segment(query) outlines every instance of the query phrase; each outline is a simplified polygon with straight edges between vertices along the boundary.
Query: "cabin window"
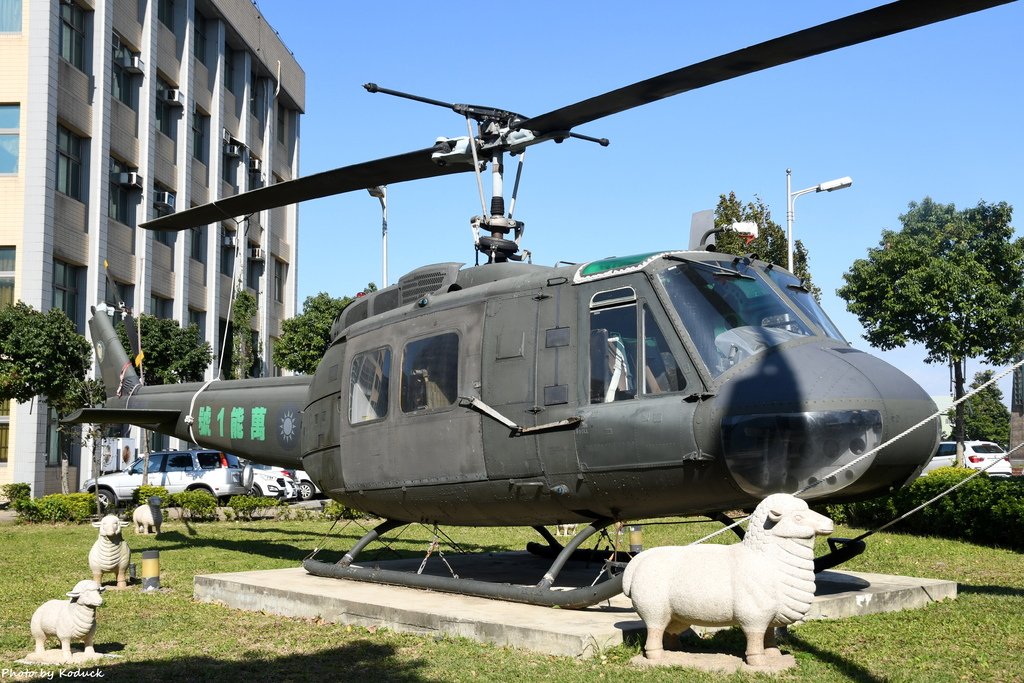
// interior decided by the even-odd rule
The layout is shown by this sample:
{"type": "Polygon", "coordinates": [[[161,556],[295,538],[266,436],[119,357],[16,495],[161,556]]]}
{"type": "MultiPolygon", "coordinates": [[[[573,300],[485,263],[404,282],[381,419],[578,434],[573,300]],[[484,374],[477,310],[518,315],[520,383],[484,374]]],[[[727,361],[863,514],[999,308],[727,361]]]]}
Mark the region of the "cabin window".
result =
{"type": "Polygon", "coordinates": [[[181,454],[171,454],[168,459],[167,466],[167,471],[179,471],[190,470],[194,468],[191,454],[187,453],[181,454]]]}
{"type": "MultiPolygon", "coordinates": [[[[161,453],[150,453],[149,460],[148,473],[163,472],[167,454],[161,453]]],[[[140,458],[131,465],[129,470],[130,474],[142,474],[144,467],[144,460],[140,458]]]]}
{"type": "Polygon", "coordinates": [[[457,398],[458,376],[458,357],[459,337],[454,331],[411,342],[405,346],[402,368],[401,407],[404,413],[443,408],[452,405],[457,398]]]}
{"type": "Polygon", "coordinates": [[[353,424],[382,419],[388,414],[391,350],[385,346],[357,354],[353,359],[351,370],[350,412],[349,421],[353,424]]]}

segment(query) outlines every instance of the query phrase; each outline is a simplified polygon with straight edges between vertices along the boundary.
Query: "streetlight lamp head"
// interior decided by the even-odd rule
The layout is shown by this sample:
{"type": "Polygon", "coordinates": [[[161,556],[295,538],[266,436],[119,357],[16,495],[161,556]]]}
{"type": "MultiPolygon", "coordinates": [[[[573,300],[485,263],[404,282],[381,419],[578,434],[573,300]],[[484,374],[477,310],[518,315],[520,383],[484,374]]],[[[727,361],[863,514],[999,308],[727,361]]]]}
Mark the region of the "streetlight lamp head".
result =
{"type": "Polygon", "coordinates": [[[817,189],[818,192],[831,192],[837,190],[848,188],[852,185],[852,178],[849,176],[825,182],[820,184],[817,189]]]}
{"type": "Polygon", "coordinates": [[[373,197],[380,199],[384,199],[386,190],[384,186],[376,186],[367,188],[368,193],[373,197]]]}

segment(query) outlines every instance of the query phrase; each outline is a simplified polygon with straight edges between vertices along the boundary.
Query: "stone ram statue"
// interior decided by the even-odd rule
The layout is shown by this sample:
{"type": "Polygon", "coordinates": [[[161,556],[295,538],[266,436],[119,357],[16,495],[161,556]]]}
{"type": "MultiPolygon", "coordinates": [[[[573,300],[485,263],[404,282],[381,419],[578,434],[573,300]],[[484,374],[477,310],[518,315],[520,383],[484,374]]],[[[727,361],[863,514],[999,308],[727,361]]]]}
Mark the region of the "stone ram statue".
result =
{"type": "Polygon", "coordinates": [[[35,656],[38,658],[45,653],[45,644],[47,636],[54,636],[60,640],[63,661],[68,662],[72,661],[72,654],[70,646],[72,640],[84,640],[84,655],[88,658],[96,657],[93,642],[96,630],[96,610],[103,602],[101,594],[105,589],[95,581],[84,580],[77,583],[73,590],[66,594],[71,600],[49,600],[35,611],[30,621],[30,630],[35,642],[35,656]]]}
{"type": "Polygon", "coordinates": [[[163,519],[161,507],[162,500],[157,496],[153,496],[148,499],[147,503],[137,507],[133,513],[133,519],[136,533],[141,534],[147,534],[152,530],[154,534],[159,534],[163,519]]]}
{"type": "Polygon", "coordinates": [[[742,542],[730,545],[665,546],[646,550],[631,560],[623,575],[623,590],[648,628],[644,655],[653,661],[663,656],[663,641],[665,634],[676,636],[691,626],[740,626],[746,637],[746,664],[757,667],[770,666],[771,658],[781,655],[775,643],[774,627],[798,623],[806,614],[814,597],[813,547],[816,535],[830,535],[834,529],[831,520],[810,510],[804,501],[788,494],[772,494],[760,503],[749,520],[749,527],[742,542]]]}
{"type": "Polygon", "coordinates": [[[127,586],[126,576],[130,558],[130,550],[127,544],[123,539],[121,531],[130,522],[120,520],[114,515],[107,515],[98,522],[93,522],[93,526],[99,528],[99,537],[92,547],[89,554],[89,564],[95,582],[101,586],[103,573],[116,573],[117,579],[117,587],[122,588],[127,586]]]}

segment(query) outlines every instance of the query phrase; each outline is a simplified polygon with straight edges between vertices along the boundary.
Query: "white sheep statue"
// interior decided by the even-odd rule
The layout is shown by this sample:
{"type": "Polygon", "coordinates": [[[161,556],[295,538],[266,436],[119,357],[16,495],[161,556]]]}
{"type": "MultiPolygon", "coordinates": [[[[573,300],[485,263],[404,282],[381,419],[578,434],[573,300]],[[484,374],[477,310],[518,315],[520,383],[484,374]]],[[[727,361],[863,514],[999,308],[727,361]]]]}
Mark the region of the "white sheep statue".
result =
{"type": "Polygon", "coordinates": [[[156,496],[151,496],[146,503],[137,507],[133,513],[133,520],[137,534],[148,534],[152,530],[153,534],[159,535],[163,519],[161,507],[162,500],[156,496]]]}
{"type": "Polygon", "coordinates": [[[729,545],[664,546],[646,550],[632,559],[623,574],[623,591],[647,626],[645,654],[650,661],[662,658],[665,634],[674,638],[691,626],[722,626],[739,625],[746,637],[746,663],[753,667],[770,666],[772,657],[780,656],[773,629],[800,622],[809,610],[814,594],[813,546],[816,536],[832,534],[834,528],[830,519],[810,510],[806,502],[789,494],[773,494],[764,499],[755,509],[742,542],[729,545]]]}
{"type": "Polygon", "coordinates": [[[128,525],[128,521],[122,521],[114,515],[107,515],[98,522],[93,522],[93,526],[99,529],[98,539],[91,548],[89,555],[89,564],[94,580],[98,585],[102,584],[102,574],[107,573],[117,573],[117,588],[123,588],[127,586],[126,576],[130,558],[130,550],[121,533],[122,528],[128,525]]]}
{"type": "Polygon", "coordinates": [[[33,613],[30,624],[30,630],[35,642],[35,654],[37,658],[45,653],[45,644],[47,636],[54,636],[59,639],[64,662],[72,662],[71,640],[84,640],[84,654],[86,658],[97,657],[93,645],[96,628],[96,610],[103,602],[101,594],[105,589],[93,580],[84,580],[77,583],[71,592],[65,593],[71,600],[48,600],[33,613]]]}

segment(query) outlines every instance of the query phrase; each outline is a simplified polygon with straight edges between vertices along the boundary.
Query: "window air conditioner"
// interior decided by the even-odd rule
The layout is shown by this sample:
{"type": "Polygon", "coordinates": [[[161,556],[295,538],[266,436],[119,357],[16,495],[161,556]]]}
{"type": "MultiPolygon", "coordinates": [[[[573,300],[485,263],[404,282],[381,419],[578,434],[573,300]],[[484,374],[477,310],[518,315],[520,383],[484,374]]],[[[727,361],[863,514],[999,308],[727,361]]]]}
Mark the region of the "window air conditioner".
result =
{"type": "Polygon", "coordinates": [[[237,236],[232,234],[230,235],[224,235],[222,240],[223,246],[229,247],[233,247],[237,246],[237,236]]]}
{"type": "Polygon", "coordinates": [[[250,157],[248,167],[250,173],[255,174],[261,173],[262,169],[262,162],[260,158],[254,157],[250,157]]]}
{"type": "Polygon", "coordinates": [[[176,88],[171,88],[163,91],[162,96],[163,101],[167,104],[180,107],[183,106],[183,96],[180,90],[176,88]]]}
{"type": "Polygon", "coordinates": [[[154,199],[153,203],[155,208],[167,211],[174,211],[176,197],[173,192],[165,191],[158,191],[154,193],[154,199]]]}
{"type": "Polygon", "coordinates": [[[141,58],[140,54],[135,53],[135,54],[126,55],[124,62],[124,70],[133,74],[142,74],[144,70],[144,63],[141,58]]]}
{"type": "Polygon", "coordinates": [[[118,184],[124,187],[134,189],[142,189],[143,187],[144,180],[140,174],[134,170],[130,172],[123,172],[119,174],[118,184]]]}
{"type": "Polygon", "coordinates": [[[257,262],[265,262],[265,253],[263,249],[258,247],[254,247],[249,249],[249,260],[257,262]]]}
{"type": "Polygon", "coordinates": [[[224,152],[227,157],[238,158],[242,156],[242,145],[239,143],[227,143],[224,147],[224,152]]]}

